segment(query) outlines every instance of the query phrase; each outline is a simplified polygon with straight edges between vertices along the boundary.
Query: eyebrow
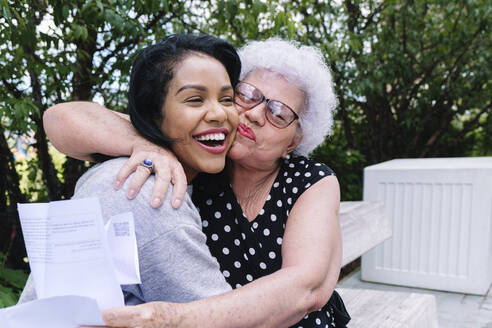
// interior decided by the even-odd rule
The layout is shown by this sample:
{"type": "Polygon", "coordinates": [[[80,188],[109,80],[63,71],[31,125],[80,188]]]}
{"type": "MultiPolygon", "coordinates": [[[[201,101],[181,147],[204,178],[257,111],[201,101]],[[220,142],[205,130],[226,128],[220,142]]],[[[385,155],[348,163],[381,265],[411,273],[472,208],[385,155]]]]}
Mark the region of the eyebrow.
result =
{"type": "Polygon", "coordinates": [[[185,85],[178,90],[175,95],[176,95],[182,91],[188,89],[196,89],[200,91],[206,91],[207,89],[206,87],[199,85],[185,85]]]}
{"type": "MultiPolygon", "coordinates": [[[[176,95],[182,91],[188,89],[196,89],[200,91],[207,91],[207,88],[201,85],[185,85],[178,90],[175,95],[176,95]]],[[[231,88],[233,87],[229,85],[221,88],[221,91],[225,91],[233,89],[231,88]]]]}

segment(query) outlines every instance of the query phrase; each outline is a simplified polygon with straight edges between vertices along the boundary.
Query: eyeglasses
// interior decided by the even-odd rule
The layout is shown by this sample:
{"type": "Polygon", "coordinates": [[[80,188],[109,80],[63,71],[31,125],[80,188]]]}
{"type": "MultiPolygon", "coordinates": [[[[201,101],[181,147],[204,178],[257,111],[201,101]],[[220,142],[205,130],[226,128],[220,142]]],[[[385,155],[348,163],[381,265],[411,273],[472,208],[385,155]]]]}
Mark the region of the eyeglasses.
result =
{"type": "Polygon", "coordinates": [[[266,98],[259,89],[252,85],[244,82],[239,82],[235,89],[234,103],[248,110],[253,108],[266,100],[266,105],[265,116],[268,122],[269,122],[274,126],[278,128],[285,128],[291,124],[294,121],[300,117],[289,107],[283,103],[279,101],[266,98]]]}

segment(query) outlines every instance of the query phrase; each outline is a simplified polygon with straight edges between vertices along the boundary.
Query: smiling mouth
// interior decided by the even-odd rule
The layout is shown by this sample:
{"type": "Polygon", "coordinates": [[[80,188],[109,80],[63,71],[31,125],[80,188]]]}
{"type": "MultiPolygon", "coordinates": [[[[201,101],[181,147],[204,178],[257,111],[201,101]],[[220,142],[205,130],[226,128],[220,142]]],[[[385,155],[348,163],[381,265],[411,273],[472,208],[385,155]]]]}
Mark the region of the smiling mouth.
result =
{"type": "Polygon", "coordinates": [[[217,129],[210,129],[197,134],[192,136],[195,142],[203,149],[211,154],[216,155],[225,153],[227,147],[226,142],[226,138],[229,133],[228,129],[224,128],[219,128],[217,129]]]}
{"type": "Polygon", "coordinates": [[[219,147],[223,145],[226,137],[225,133],[211,133],[213,134],[209,134],[198,136],[199,137],[194,136],[193,138],[198,142],[208,147],[219,147]]]}

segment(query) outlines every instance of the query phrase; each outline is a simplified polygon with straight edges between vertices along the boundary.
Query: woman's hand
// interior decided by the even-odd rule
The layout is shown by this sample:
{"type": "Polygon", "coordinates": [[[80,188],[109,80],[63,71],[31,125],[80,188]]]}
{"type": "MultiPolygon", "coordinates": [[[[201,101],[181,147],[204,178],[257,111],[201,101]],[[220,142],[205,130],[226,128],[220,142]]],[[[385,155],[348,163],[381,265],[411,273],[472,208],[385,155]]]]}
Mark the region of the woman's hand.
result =
{"type": "Polygon", "coordinates": [[[175,208],[179,208],[185,195],[187,186],[186,176],[180,163],[172,152],[145,140],[137,140],[133,146],[133,150],[131,155],[127,162],[121,168],[115,178],[114,186],[117,190],[123,185],[125,181],[132,172],[135,172],[130,181],[127,190],[127,197],[131,199],[135,198],[142,186],[150,175],[150,170],[140,164],[144,159],[148,159],[152,160],[154,166],[155,182],[151,199],[151,206],[155,208],[159,207],[166,195],[170,183],[174,184],[171,200],[171,205],[175,208]]]}
{"type": "MultiPolygon", "coordinates": [[[[134,306],[128,306],[102,311],[102,316],[107,328],[108,327],[145,328],[158,328],[185,327],[179,311],[181,304],[176,303],[158,302],[150,302],[134,306]]],[[[83,326],[80,328],[101,328],[101,326],[83,326]]]]}
{"type": "Polygon", "coordinates": [[[131,154],[129,161],[123,166],[116,177],[115,188],[118,189],[132,172],[136,171],[130,183],[127,194],[129,198],[134,198],[150,174],[149,170],[139,165],[146,158],[153,160],[156,180],[151,201],[152,207],[159,207],[166,194],[170,182],[174,184],[173,193],[171,199],[171,203],[174,208],[179,208],[186,192],[186,177],[181,165],[172,152],[151,143],[138,134],[130,122],[129,116],[106,109],[98,104],[87,102],[69,102],[55,105],[48,109],[43,116],[44,128],[52,143],[58,150],[71,157],[83,160],[94,161],[92,155],[96,153],[108,155],[112,157],[127,156],[131,154]]]}

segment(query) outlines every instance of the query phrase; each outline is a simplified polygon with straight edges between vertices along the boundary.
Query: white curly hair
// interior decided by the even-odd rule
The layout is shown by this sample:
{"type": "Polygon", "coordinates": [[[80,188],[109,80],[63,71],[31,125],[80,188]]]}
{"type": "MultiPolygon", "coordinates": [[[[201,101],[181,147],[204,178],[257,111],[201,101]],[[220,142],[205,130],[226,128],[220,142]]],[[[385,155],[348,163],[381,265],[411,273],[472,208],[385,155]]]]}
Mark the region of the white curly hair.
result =
{"type": "Polygon", "coordinates": [[[331,73],[324,61],[321,51],[317,48],[312,46],[302,46],[297,43],[276,38],[271,38],[264,41],[252,41],[239,50],[242,66],[240,79],[244,79],[249,73],[257,69],[265,69],[281,75],[306,93],[306,104],[300,115],[300,124],[302,132],[302,140],[293,152],[297,154],[306,156],[319,145],[323,142],[325,136],[330,134],[333,122],[333,111],[337,104],[337,100],[334,91],[331,73]]]}

